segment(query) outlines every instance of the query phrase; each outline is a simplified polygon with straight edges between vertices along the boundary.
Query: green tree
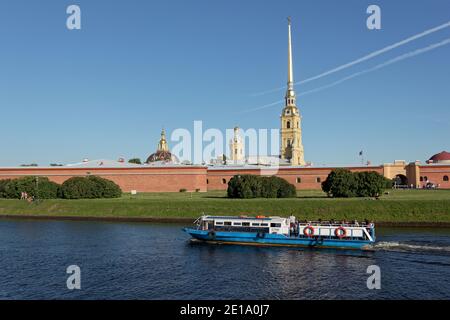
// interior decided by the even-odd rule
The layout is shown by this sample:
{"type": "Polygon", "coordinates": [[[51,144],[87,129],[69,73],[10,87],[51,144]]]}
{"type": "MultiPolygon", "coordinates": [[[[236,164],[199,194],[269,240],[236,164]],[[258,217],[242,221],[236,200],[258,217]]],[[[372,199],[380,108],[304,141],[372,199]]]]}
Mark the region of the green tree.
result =
{"type": "Polygon", "coordinates": [[[322,182],[322,190],[330,196],[335,197],[354,197],[356,194],[357,185],[354,174],[350,171],[346,169],[335,169],[329,174],[326,180],[322,182]]]}
{"type": "Polygon", "coordinates": [[[3,187],[0,187],[0,193],[6,198],[15,198],[20,199],[22,192],[26,192],[28,196],[43,199],[53,199],[58,197],[60,185],[56,183],[51,181],[46,177],[27,176],[29,177],[26,177],[10,180],[7,182],[3,182],[3,187]]]}
{"type": "Polygon", "coordinates": [[[122,191],[119,186],[115,183],[113,181],[96,176],[89,176],[88,179],[93,183],[95,187],[95,192],[94,190],[93,194],[95,198],[117,198],[121,196],[122,195],[122,191]]]}
{"type": "Polygon", "coordinates": [[[227,191],[228,197],[233,198],[252,198],[259,197],[261,193],[261,182],[258,178],[258,176],[252,175],[237,175],[232,177],[228,183],[228,187],[227,191]]]}
{"type": "Polygon", "coordinates": [[[227,192],[229,198],[256,198],[260,197],[271,198],[277,198],[296,197],[296,190],[294,186],[283,179],[275,176],[265,177],[254,175],[236,175],[229,180],[227,192]]]}
{"type": "Polygon", "coordinates": [[[261,197],[268,198],[277,198],[278,196],[279,183],[272,177],[262,177],[261,180],[261,187],[262,185],[261,192],[261,197]]]}
{"type": "Polygon", "coordinates": [[[140,158],[133,158],[128,161],[129,163],[138,164],[142,164],[142,163],[140,158]]]}
{"type": "Polygon", "coordinates": [[[100,177],[94,176],[90,176],[88,177],[73,177],[67,180],[62,184],[61,189],[61,197],[68,199],[81,199],[104,198],[113,198],[121,196],[122,192],[119,186],[113,182],[109,180],[100,177]]]}
{"type": "Polygon", "coordinates": [[[385,177],[374,171],[367,172],[359,172],[355,173],[357,186],[357,196],[362,197],[376,197],[381,195],[386,187],[386,181],[385,177]]]}
{"type": "Polygon", "coordinates": [[[10,183],[11,179],[2,179],[4,180],[0,180],[0,198],[9,198],[6,187],[10,183]]]}

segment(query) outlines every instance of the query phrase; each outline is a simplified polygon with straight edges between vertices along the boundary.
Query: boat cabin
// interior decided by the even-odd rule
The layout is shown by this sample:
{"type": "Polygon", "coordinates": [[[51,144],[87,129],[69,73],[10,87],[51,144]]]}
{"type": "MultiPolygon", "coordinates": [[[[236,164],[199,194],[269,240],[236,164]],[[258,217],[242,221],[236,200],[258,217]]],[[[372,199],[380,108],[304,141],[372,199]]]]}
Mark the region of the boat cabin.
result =
{"type": "Polygon", "coordinates": [[[243,216],[239,217],[219,216],[203,216],[198,222],[198,226],[203,230],[227,231],[238,232],[254,232],[259,233],[280,234],[289,235],[290,229],[290,219],[278,217],[265,217],[261,216],[253,217],[247,217],[243,216]]]}

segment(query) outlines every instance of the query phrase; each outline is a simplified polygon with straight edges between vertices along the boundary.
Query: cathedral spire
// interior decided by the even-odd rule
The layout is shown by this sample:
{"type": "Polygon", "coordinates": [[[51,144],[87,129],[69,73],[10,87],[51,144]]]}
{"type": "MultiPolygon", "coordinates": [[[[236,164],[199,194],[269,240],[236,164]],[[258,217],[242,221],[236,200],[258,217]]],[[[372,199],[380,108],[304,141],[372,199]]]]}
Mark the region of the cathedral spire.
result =
{"type": "Polygon", "coordinates": [[[168,151],[168,147],[166,139],[165,130],[163,127],[161,134],[161,136],[160,140],[158,144],[158,151],[168,151]]]}
{"type": "Polygon", "coordinates": [[[287,89],[285,98],[286,106],[295,106],[295,98],[294,83],[293,70],[292,51],[292,47],[291,26],[291,17],[288,17],[288,74],[287,89]]]}

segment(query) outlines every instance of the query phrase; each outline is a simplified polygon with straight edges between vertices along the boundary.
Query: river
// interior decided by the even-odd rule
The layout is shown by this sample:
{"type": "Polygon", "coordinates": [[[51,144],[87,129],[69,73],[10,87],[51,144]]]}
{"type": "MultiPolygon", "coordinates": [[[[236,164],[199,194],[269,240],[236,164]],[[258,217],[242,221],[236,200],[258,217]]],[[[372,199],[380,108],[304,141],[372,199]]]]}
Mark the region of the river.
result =
{"type": "Polygon", "coordinates": [[[61,221],[0,220],[0,299],[413,299],[450,299],[450,229],[428,228],[377,228],[378,243],[369,252],[323,249],[269,248],[220,245],[190,244],[188,236],[181,231],[182,225],[145,223],[61,221]],[[69,290],[65,282],[70,275],[65,272],[69,265],[78,265],[81,271],[81,290],[69,290]],[[366,269],[372,265],[380,266],[381,288],[369,290],[366,283],[369,276],[366,269]]]}

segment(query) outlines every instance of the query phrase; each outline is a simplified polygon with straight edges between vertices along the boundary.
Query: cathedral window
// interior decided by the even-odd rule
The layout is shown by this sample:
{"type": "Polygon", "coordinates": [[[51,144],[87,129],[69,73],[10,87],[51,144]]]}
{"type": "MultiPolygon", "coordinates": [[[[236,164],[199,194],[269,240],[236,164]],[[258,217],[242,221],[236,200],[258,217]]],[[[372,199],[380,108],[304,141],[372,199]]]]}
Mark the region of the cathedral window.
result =
{"type": "Polygon", "coordinates": [[[321,178],[319,177],[317,177],[316,180],[317,183],[320,183],[321,182],[321,178]]]}
{"type": "Polygon", "coordinates": [[[449,178],[446,174],[443,178],[443,182],[444,181],[448,182],[449,180],[449,178]]]}
{"type": "Polygon", "coordinates": [[[301,183],[301,178],[299,177],[297,177],[296,181],[297,183],[301,183]]]}
{"type": "Polygon", "coordinates": [[[287,121],[287,128],[289,129],[291,126],[290,121],[287,121]]]}
{"type": "Polygon", "coordinates": [[[226,184],[226,179],[222,179],[222,184],[226,184]]]}

